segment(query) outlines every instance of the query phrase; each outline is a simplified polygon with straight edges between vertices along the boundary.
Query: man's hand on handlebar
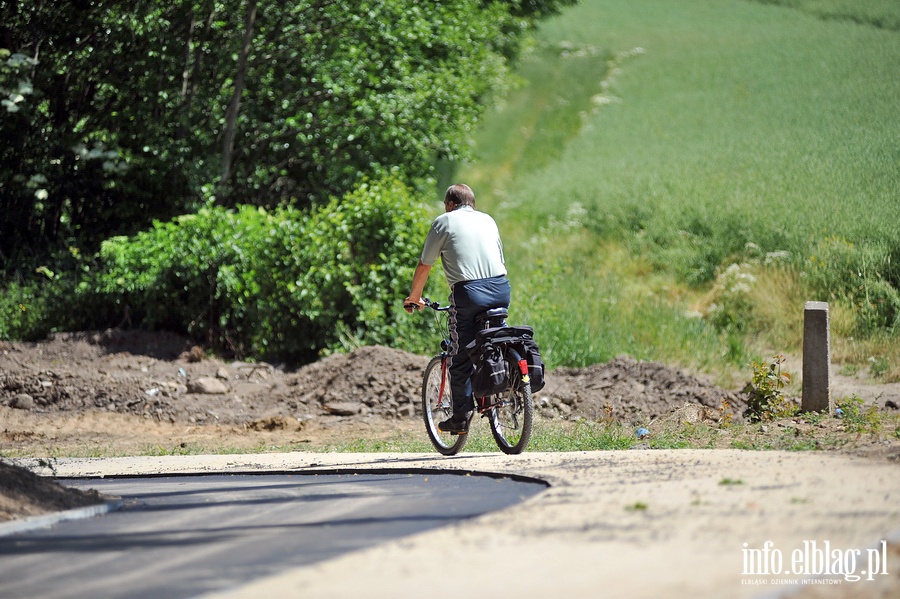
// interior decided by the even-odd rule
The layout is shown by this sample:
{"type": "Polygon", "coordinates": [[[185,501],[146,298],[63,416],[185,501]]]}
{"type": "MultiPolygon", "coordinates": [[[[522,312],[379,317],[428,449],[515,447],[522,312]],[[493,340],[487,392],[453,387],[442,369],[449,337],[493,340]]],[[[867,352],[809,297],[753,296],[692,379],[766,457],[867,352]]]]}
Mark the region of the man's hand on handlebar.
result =
{"type": "Polygon", "coordinates": [[[415,299],[410,296],[405,299],[403,303],[404,308],[407,312],[411,314],[415,310],[420,310],[424,309],[425,305],[424,300],[420,297],[417,299],[415,299]]]}

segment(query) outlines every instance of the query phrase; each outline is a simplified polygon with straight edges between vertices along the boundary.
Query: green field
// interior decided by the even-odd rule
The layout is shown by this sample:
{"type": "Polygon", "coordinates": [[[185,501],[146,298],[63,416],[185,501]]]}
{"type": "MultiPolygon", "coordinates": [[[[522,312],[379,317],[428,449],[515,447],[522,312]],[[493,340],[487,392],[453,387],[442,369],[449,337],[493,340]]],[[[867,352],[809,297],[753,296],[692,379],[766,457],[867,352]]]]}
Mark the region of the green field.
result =
{"type": "Polygon", "coordinates": [[[825,300],[831,304],[836,361],[881,363],[877,374],[890,380],[900,375],[900,109],[900,3],[877,0],[857,2],[709,0],[587,0],[542,26],[534,49],[519,66],[521,85],[482,122],[475,144],[478,160],[459,169],[457,179],[471,181],[482,205],[500,220],[514,283],[514,315],[539,327],[550,364],[590,364],[624,353],[717,371],[722,364],[738,367],[767,352],[798,352],[804,300],[825,300]]]}

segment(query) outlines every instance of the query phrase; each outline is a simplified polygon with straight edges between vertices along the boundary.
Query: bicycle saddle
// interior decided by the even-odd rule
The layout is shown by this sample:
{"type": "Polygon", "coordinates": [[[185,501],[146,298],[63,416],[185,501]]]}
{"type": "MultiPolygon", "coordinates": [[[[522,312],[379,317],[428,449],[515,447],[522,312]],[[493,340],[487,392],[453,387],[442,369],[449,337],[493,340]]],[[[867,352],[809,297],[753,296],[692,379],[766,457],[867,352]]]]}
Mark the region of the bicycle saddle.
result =
{"type": "Polygon", "coordinates": [[[476,321],[481,321],[497,319],[504,319],[508,317],[508,309],[504,307],[499,307],[486,310],[480,313],[476,317],[476,321]]]}

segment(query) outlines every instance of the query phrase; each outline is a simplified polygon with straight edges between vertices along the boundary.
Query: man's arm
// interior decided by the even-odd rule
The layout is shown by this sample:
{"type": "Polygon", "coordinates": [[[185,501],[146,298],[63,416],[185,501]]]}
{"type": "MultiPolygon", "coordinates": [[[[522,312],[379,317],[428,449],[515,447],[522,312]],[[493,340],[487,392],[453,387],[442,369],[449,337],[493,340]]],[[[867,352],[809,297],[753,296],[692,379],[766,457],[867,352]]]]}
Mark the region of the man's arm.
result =
{"type": "Polygon", "coordinates": [[[417,266],[414,274],[410,294],[403,302],[404,308],[408,313],[412,313],[413,309],[424,309],[424,302],[421,297],[424,288],[429,276],[432,265],[428,265],[424,264],[420,261],[417,266]]]}

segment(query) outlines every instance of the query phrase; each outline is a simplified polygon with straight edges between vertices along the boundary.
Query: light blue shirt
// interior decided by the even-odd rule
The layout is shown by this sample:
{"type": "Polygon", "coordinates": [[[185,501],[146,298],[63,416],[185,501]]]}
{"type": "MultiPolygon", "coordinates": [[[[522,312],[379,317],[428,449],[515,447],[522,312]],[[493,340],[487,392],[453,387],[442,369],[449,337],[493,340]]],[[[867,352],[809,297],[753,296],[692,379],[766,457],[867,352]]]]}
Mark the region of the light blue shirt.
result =
{"type": "Polygon", "coordinates": [[[461,206],[455,210],[442,214],[435,219],[427,236],[420,260],[424,265],[433,265],[440,256],[448,284],[452,287],[455,283],[507,275],[498,227],[492,217],[469,206],[461,206]]]}

